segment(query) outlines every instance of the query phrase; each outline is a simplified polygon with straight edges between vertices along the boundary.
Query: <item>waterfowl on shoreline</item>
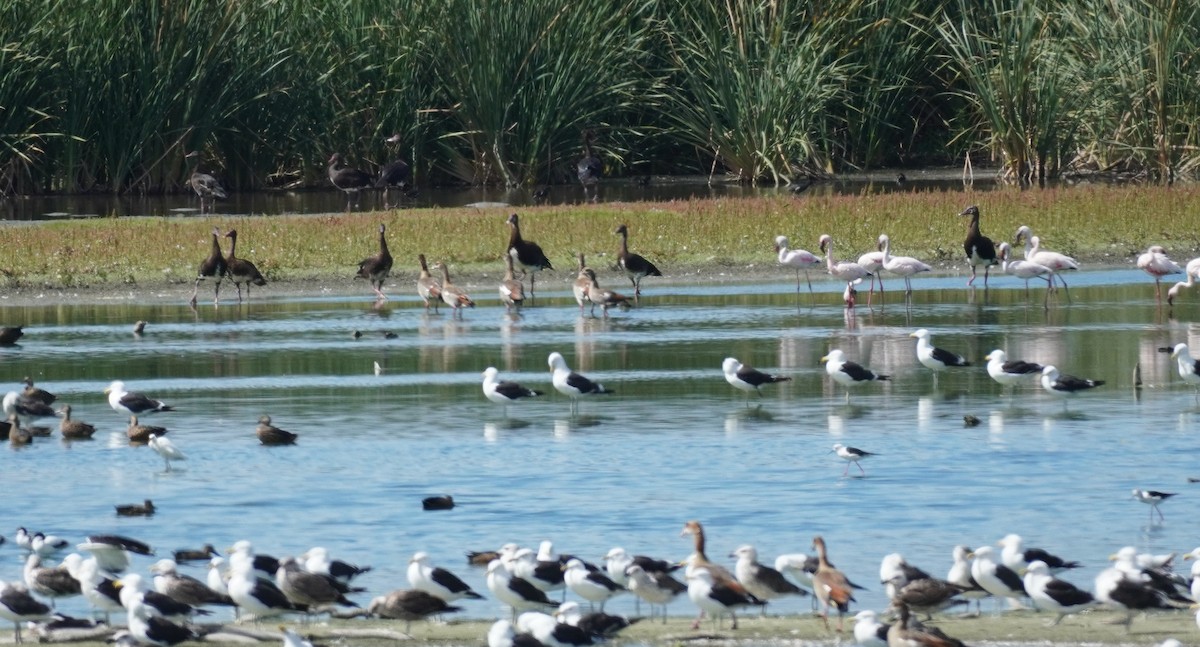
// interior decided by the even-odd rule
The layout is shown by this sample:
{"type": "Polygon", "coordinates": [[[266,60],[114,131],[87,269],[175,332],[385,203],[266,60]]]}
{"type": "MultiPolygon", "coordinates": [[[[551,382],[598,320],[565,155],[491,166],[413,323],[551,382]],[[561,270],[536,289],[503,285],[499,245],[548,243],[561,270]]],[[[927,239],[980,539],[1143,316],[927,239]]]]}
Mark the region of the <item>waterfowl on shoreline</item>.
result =
{"type": "Polygon", "coordinates": [[[515,279],[513,263],[513,259],[511,255],[504,255],[506,269],[501,282],[498,287],[501,302],[505,304],[506,311],[510,313],[515,306],[519,310],[525,299],[523,287],[523,283],[515,279]]]}
{"type": "Polygon", "coordinates": [[[616,306],[627,311],[632,305],[627,297],[610,289],[603,288],[599,285],[594,271],[590,268],[584,268],[581,272],[581,277],[585,277],[588,282],[586,294],[588,301],[592,304],[591,313],[593,317],[595,305],[601,305],[603,318],[609,318],[608,310],[610,306],[616,306]]]}
{"type": "Polygon", "coordinates": [[[431,565],[431,559],[427,552],[419,551],[410,558],[406,573],[410,586],[435,596],[446,602],[452,602],[462,598],[483,599],[483,596],[474,591],[471,587],[460,578],[449,570],[431,565]]]}
{"type": "Polygon", "coordinates": [[[26,375],[21,382],[26,386],[20,395],[26,400],[40,402],[46,405],[51,405],[57,400],[57,396],[49,392],[35,386],[32,378],[26,375]]]}
{"type": "Polygon", "coordinates": [[[512,213],[507,219],[507,223],[510,227],[510,237],[506,251],[530,278],[530,298],[535,299],[535,273],[544,269],[553,270],[552,264],[538,244],[523,239],[520,229],[519,218],[516,213],[512,213]]]}
{"type": "Polygon", "coordinates": [[[787,595],[807,596],[807,592],[785,578],[779,570],[759,563],[757,549],[752,545],[746,544],[737,548],[730,556],[738,558],[734,571],[738,581],[746,590],[756,598],[765,602],[787,595]]]}
{"type": "Polygon", "coordinates": [[[366,172],[356,168],[342,166],[342,158],[340,153],[335,153],[328,159],[327,174],[332,185],[345,193],[347,197],[346,212],[350,213],[352,205],[352,196],[357,196],[361,189],[370,187],[374,182],[372,176],[366,172]]]}
{"type": "Polygon", "coordinates": [[[838,633],[843,632],[843,616],[849,608],[849,603],[855,600],[850,582],[843,573],[832,566],[827,559],[827,551],[825,542],[820,535],[813,538],[813,548],[816,552],[818,560],[818,567],[813,577],[814,592],[822,607],[821,615],[826,629],[828,629],[828,616],[831,608],[836,609],[838,613],[838,633]]]}
{"type": "Polygon", "coordinates": [[[882,264],[883,269],[903,277],[905,282],[906,290],[905,295],[910,297],[912,293],[911,277],[916,274],[933,270],[930,266],[912,257],[902,256],[894,257],[890,255],[890,238],[885,234],[881,234],[877,239],[883,255],[882,264]]]}
{"type": "Polygon", "coordinates": [[[846,387],[846,400],[849,401],[851,387],[875,381],[887,381],[891,379],[888,375],[879,374],[859,364],[845,359],[844,352],[839,349],[833,349],[819,360],[826,365],[826,373],[836,382],[846,387]]]}
{"type": "Polygon", "coordinates": [[[208,200],[210,214],[215,204],[215,199],[224,199],[228,196],[226,191],[217,179],[213,175],[203,172],[200,167],[201,152],[193,151],[185,154],[184,158],[192,165],[192,171],[186,184],[195,192],[200,202],[200,215],[205,213],[205,201],[208,200]]]}
{"type": "Polygon", "coordinates": [[[59,428],[61,434],[64,439],[73,440],[91,439],[97,429],[94,426],[85,422],[71,418],[71,413],[72,409],[70,405],[64,404],[58,411],[62,418],[59,428]]]}
{"type": "Polygon", "coordinates": [[[775,238],[775,251],[777,252],[779,264],[796,269],[796,285],[797,293],[800,293],[800,274],[803,270],[811,296],[813,291],[809,274],[809,270],[820,266],[824,262],[822,258],[803,249],[789,249],[789,239],[785,236],[780,235],[775,238]]]}
{"type": "Polygon", "coordinates": [[[362,278],[368,280],[373,291],[380,300],[386,300],[387,296],[382,291],[383,283],[387,278],[393,266],[393,259],[388,249],[385,234],[386,228],[385,224],[380,224],[378,241],[379,249],[378,253],[360,261],[355,278],[362,278]]]}
{"type": "Polygon", "coordinates": [[[160,412],[168,412],[176,410],[162,401],[150,398],[141,393],[127,391],[124,381],[114,380],[105,390],[110,407],[116,411],[132,416],[160,412]]]}
{"type": "Polygon", "coordinates": [[[431,302],[436,315],[438,311],[438,305],[441,300],[441,285],[437,279],[430,274],[424,254],[418,254],[418,261],[420,269],[416,285],[418,294],[423,300],[426,311],[430,308],[431,302]]]}
{"type": "Polygon", "coordinates": [[[1192,288],[1195,284],[1195,279],[1200,270],[1200,258],[1194,258],[1186,264],[1185,269],[1186,281],[1176,283],[1168,290],[1167,297],[1168,305],[1173,305],[1174,300],[1182,289],[1187,288],[1192,288]]]}
{"type": "MultiPolygon", "coordinates": [[[[411,177],[411,167],[405,160],[398,158],[383,166],[374,184],[375,188],[383,188],[384,209],[393,208],[387,201],[392,187],[400,188],[402,192],[408,188],[411,177]]],[[[385,141],[390,144],[399,144],[403,139],[398,133],[388,137],[385,141]]]]}
{"type": "Polygon", "coordinates": [[[846,261],[836,262],[834,258],[832,236],[825,234],[819,238],[819,248],[824,255],[828,272],[836,278],[850,284],[857,279],[863,279],[876,275],[858,263],[846,261]]]}
{"type": "Polygon", "coordinates": [[[967,285],[969,288],[977,277],[977,267],[981,265],[985,268],[984,286],[987,290],[990,267],[999,264],[996,245],[992,240],[981,233],[979,225],[980,213],[978,205],[972,205],[961,211],[959,216],[970,216],[968,231],[963,248],[972,273],[967,285]]]}
{"type": "Polygon", "coordinates": [[[955,353],[932,345],[931,340],[931,334],[925,327],[912,332],[909,336],[917,339],[916,352],[918,361],[933,372],[936,387],[938,373],[948,368],[955,367],[968,367],[972,364],[965,358],[955,353]]]}
{"type": "Polygon", "coordinates": [[[452,308],[452,318],[463,318],[463,307],[475,308],[475,305],[467,293],[452,283],[449,274],[448,267],[442,262],[438,262],[433,265],[433,270],[441,270],[442,276],[439,292],[442,301],[452,308]]]}
{"type": "Polygon", "coordinates": [[[133,415],[130,419],[130,423],[127,429],[127,438],[131,444],[148,444],[151,434],[160,437],[168,433],[167,429],[159,426],[145,425],[140,424],[137,416],[133,415]]]}
{"type": "Polygon", "coordinates": [[[219,293],[220,285],[227,271],[228,266],[219,243],[220,232],[217,227],[213,227],[211,234],[211,243],[210,254],[201,263],[198,269],[193,292],[188,303],[194,307],[197,302],[198,287],[201,282],[208,278],[214,279],[214,305],[219,305],[219,293]]]}
{"type": "Polygon", "coordinates": [[[250,261],[236,257],[236,250],[238,235],[237,229],[231,229],[225,236],[231,239],[231,247],[230,252],[226,260],[227,264],[227,274],[237,287],[239,303],[242,303],[241,284],[246,283],[246,299],[250,299],[250,285],[265,286],[267,282],[255,265],[250,261]]]}
{"type": "Polygon", "coordinates": [[[1183,269],[1168,257],[1164,248],[1158,245],[1153,245],[1137,258],[1136,266],[1154,278],[1156,290],[1156,298],[1160,304],[1162,299],[1161,284],[1161,278],[1168,275],[1184,273],[1183,269]]]}
{"type": "Polygon", "coordinates": [[[617,256],[617,265],[626,273],[635,289],[635,301],[640,295],[640,280],[647,276],[662,276],[660,270],[651,262],[642,256],[628,251],[628,227],[622,224],[613,232],[621,236],[621,241],[617,256]]]}

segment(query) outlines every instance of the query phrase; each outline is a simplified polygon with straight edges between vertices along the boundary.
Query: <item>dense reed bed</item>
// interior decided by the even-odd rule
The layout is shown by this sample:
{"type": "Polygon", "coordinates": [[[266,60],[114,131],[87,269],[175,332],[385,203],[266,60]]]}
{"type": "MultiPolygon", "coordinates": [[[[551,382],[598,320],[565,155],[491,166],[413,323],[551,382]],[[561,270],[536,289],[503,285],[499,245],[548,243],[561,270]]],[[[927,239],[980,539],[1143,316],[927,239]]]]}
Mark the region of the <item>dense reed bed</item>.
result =
{"type": "Polygon", "coordinates": [[[187,176],[183,153],[205,151],[207,166],[235,189],[324,183],[324,161],[337,151],[370,170],[396,156],[383,139],[398,132],[422,182],[524,185],[570,181],[583,130],[593,130],[608,174],[723,172],[748,182],[788,182],[801,175],[888,165],[920,165],[974,157],[997,159],[1010,179],[1029,182],[1075,170],[1121,171],[1165,181],[1195,174],[1200,156],[1200,0],[1117,2],[1110,0],[988,0],[982,8],[966,0],[726,0],[718,4],[702,0],[532,0],[517,3],[458,0],[329,2],[208,0],[0,1],[0,192],[155,192],[180,190],[187,176]]]}
{"type": "MultiPolygon", "coordinates": [[[[827,232],[836,238],[838,258],[847,258],[874,248],[878,234],[889,233],[895,252],[922,258],[942,271],[964,271],[961,246],[967,222],[956,215],[970,202],[981,205],[983,232],[997,241],[1010,240],[1019,224],[1031,225],[1046,246],[1093,264],[1131,264],[1134,257],[1151,244],[1161,244],[1181,263],[1200,253],[1200,189],[1127,186],[961,194],[939,192],[689,201],[530,208],[521,212],[522,234],[543,246],[562,277],[569,277],[576,253],[584,252],[594,266],[613,264],[618,241],[612,230],[621,222],[630,225],[630,247],[652,259],[670,277],[711,278],[731,268],[754,274],[776,271],[772,246],[775,235],[787,234],[796,246],[815,250],[818,236],[827,232]]],[[[212,226],[240,231],[238,256],[253,260],[270,281],[330,280],[349,284],[358,260],[375,252],[377,225],[385,222],[398,277],[414,264],[417,253],[448,262],[463,283],[503,272],[502,256],[508,239],[507,210],[431,209],[344,215],[282,217],[116,218],[51,222],[5,228],[6,242],[21,253],[6,255],[0,266],[8,288],[154,286],[193,281],[198,262],[208,254],[212,226]]]]}

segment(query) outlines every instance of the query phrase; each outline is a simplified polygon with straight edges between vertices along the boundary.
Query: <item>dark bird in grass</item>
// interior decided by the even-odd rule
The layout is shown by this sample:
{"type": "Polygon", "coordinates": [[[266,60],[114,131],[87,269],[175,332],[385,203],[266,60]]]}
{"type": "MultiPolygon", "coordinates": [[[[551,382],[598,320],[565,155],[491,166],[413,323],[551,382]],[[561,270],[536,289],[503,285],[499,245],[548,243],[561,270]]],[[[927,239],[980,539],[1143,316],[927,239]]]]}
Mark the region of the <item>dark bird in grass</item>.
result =
{"type": "Polygon", "coordinates": [[[327,170],[330,182],[338,189],[346,193],[347,197],[346,211],[350,212],[352,204],[352,197],[358,195],[359,191],[374,184],[374,180],[371,175],[362,170],[341,165],[342,159],[340,154],[336,153],[329,158],[327,170]]]}
{"type": "Polygon", "coordinates": [[[155,514],[156,509],[153,503],[150,499],[146,499],[143,504],[124,504],[115,506],[117,516],[125,516],[129,517],[138,516],[151,516],[155,514]]]}
{"type": "Polygon", "coordinates": [[[971,267],[972,275],[967,285],[971,286],[976,277],[976,267],[982,264],[985,268],[984,288],[987,289],[988,276],[991,266],[999,265],[995,243],[980,232],[979,221],[980,216],[979,207],[972,205],[961,211],[960,216],[970,216],[967,235],[964,244],[964,249],[968,263],[971,267]]]}
{"type": "Polygon", "coordinates": [[[589,199],[594,203],[598,198],[597,186],[603,175],[603,165],[600,159],[593,153],[591,145],[595,135],[590,129],[583,133],[583,152],[576,165],[577,176],[583,187],[585,200],[589,199]]]}
{"type": "Polygon", "coordinates": [[[14,345],[23,335],[22,326],[10,327],[7,326],[0,328],[0,346],[7,346],[14,345]]]}
{"type": "Polygon", "coordinates": [[[356,278],[368,279],[373,290],[380,300],[388,299],[382,291],[382,287],[392,268],[393,260],[388,248],[385,236],[385,224],[379,224],[379,252],[374,255],[360,261],[356,278]]]}
{"type": "Polygon", "coordinates": [[[613,233],[622,236],[617,258],[619,267],[626,273],[635,289],[635,301],[640,295],[640,280],[646,276],[662,276],[660,270],[651,262],[640,255],[628,251],[628,227],[622,223],[613,233]]]}
{"type": "Polygon", "coordinates": [[[201,153],[194,151],[186,154],[185,159],[192,163],[192,172],[189,177],[187,184],[196,194],[200,202],[200,214],[206,213],[204,206],[207,198],[209,205],[209,212],[211,212],[216,199],[226,199],[227,193],[215,177],[200,170],[199,160],[201,153]]]}
{"type": "MultiPolygon", "coordinates": [[[[537,243],[523,239],[521,234],[518,215],[514,213],[508,217],[507,222],[511,229],[507,252],[522,269],[524,273],[538,272],[544,269],[553,270],[552,264],[537,243]]],[[[535,298],[534,274],[530,274],[530,298],[535,298]]]]}
{"type": "Polygon", "coordinates": [[[450,510],[455,507],[455,503],[451,495],[443,495],[441,496],[432,496],[424,498],[422,502],[423,510],[429,511],[450,510]]]}
{"type": "Polygon", "coordinates": [[[262,445],[269,446],[294,445],[298,436],[297,434],[284,430],[273,425],[269,415],[263,415],[258,420],[258,424],[256,428],[256,435],[262,445]]]}
{"type": "Polygon", "coordinates": [[[207,278],[215,278],[214,297],[214,305],[219,304],[219,289],[222,280],[225,276],[228,268],[227,262],[221,249],[219,241],[220,233],[218,227],[213,227],[211,234],[212,238],[210,255],[201,262],[199,267],[193,293],[189,302],[194,307],[196,303],[199,283],[207,278]]]}
{"type": "Polygon", "coordinates": [[[25,384],[25,388],[22,393],[23,397],[29,400],[38,401],[48,405],[52,404],[57,398],[57,396],[42,389],[35,387],[32,377],[27,376],[23,378],[23,384],[25,384]]]}
{"type": "MultiPolygon", "coordinates": [[[[384,188],[384,210],[393,207],[387,202],[391,187],[397,187],[403,191],[408,188],[411,177],[411,166],[404,160],[398,158],[384,166],[375,182],[375,188],[384,188]]],[[[399,134],[394,134],[385,141],[390,144],[397,145],[403,140],[399,134]]]]}
{"type": "Polygon", "coordinates": [[[265,286],[267,282],[255,265],[250,261],[236,257],[236,249],[238,232],[232,228],[225,236],[231,239],[231,249],[227,259],[227,274],[237,287],[239,304],[242,300],[241,289],[242,282],[246,284],[246,299],[250,298],[250,285],[265,286]]]}

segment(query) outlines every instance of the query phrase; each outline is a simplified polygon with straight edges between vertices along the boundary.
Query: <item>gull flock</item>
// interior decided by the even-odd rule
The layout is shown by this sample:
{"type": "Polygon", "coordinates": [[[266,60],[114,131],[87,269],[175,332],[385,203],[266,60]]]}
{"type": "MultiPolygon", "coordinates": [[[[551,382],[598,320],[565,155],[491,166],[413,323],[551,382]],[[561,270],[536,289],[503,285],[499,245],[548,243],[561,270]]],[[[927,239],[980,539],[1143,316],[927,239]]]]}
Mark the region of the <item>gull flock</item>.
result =
{"type": "MultiPolygon", "coordinates": [[[[243,624],[280,616],[308,620],[323,616],[385,618],[411,622],[452,614],[481,599],[492,598],[511,610],[483,635],[490,647],[590,645],[611,638],[639,619],[605,614],[605,602],[619,595],[631,595],[667,622],[666,606],[684,596],[701,617],[728,617],[731,630],[738,626],[737,613],[765,613],[779,598],[812,596],[825,627],[841,632],[859,586],[833,565],[825,538],[812,538],[812,552],[779,555],[772,566],[760,563],[757,549],[747,544],[732,550],[733,571],[708,559],[703,527],[693,520],[680,533],[695,538],[693,554],[683,560],[656,559],[614,548],[596,565],[578,556],[556,553],[548,540],[537,551],[514,544],[468,553],[470,568],[479,567],[476,587],[423,551],[413,554],[407,570],[408,587],[370,598],[353,579],[370,568],[331,558],[318,546],[301,555],[278,558],[256,552],[250,541],[238,540],[222,555],[211,545],[153,561],[149,581],[130,569],[134,559],[153,558],[155,550],[134,538],[92,534],[79,543],[18,527],[13,542],[25,564],[18,580],[0,579],[0,618],[12,622],[17,643],[26,624],[43,637],[90,624],[56,612],[56,600],[81,595],[96,616],[125,623],[113,638],[119,643],[163,646],[204,639],[222,625],[211,620],[229,607],[243,624]],[[203,580],[179,573],[179,567],[194,559],[206,561],[209,573],[203,580]]],[[[1113,563],[1089,584],[1071,583],[1068,573],[1079,564],[1024,545],[1020,536],[1007,535],[994,546],[946,546],[952,561],[943,580],[907,563],[898,552],[883,557],[879,576],[891,602],[887,609],[857,611],[853,633],[860,645],[903,647],[962,644],[916,618],[976,604],[985,598],[1005,599],[1053,614],[1053,624],[1096,607],[1118,611],[1127,630],[1138,613],[1195,609],[1200,601],[1200,547],[1182,556],[1195,561],[1190,574],[1173,571],[1175,555],[1147,555],[1125,546],[1109,557],[1113,563]]],[[[890,238],[880,235],[878,258],[869,253],[855,262],[834,260],[834,240],[826,234],[819,239],[820,256],[790,247],[785,236],[775,238],[779,263],[795,269],[798,293],[801,274],[820,267],[846,284],[845,305],[854,308],[860,283],[870,278],[869,304],[884,270],[905,278],[906,298],[912,291],[910,276],[931,269],[914,258],[892,256],[890,238]]],[[[964,249],[975,281],[976,268],[983,266],[985,287],[992,267],[1022,279],[1047,281],[1047,302],[1058,283],[1069,297],[1063,273],[1080,267],[1072,258],[1046,250],[1027,227],[1019,228],[1014,244],[1024,244],[1025,261],[1013,261],[1008,243],[997,246],[979,232],[979,208],[971,206],[959,215],[971,217],[964,249]]],[[[158,427],[140,424],[138,417],[174,411],[170,404],[130,390],[118,379],[105,390],[111,409],[130,418],[129,439],[147,444],[163,459],[165,471],[188,456],[158,427]]],[[[4,396],[5,431],[11,443],[30,442],[33,420],[60,415],[62,437],[87,437],[90,425],[71,418],[70,407],[52,408],[55,398],[26,379],[26,390],[4,396]]],[[[1071,376],[1053,366],[1009,357],[998,348],[985,356],[987,374],[1005,388],[1036,378],[1047,393],[1063,400],[1104,385],[1104,381],[1071,376]]],[[[634,306],[641,295],[641,279],[662,274],[651,262],[627,250],[628,228],[621,224],[620,265],[634,288],[632,299],[601,287],[581,256],[575,292],[580,309],[634,306]]],[[[517,216],[513,213],[506,275],[499,288],[502,301],[511,309],[534,297],[533,273],[552,267],[539,247],[521,237],[517,216]],[[513,272],[518,267],[530,277],[528,298],[513,272]]],[[[571,369],[562,353],[548,356],[552,387],[570,400],[573,414],[581,401],[616,391],[571,369]]],[[[417,288],[427,307],[445,303],[458,318],[474,301],[451,283],[446,264],[434,263],[443,280],[431,276],[422,254],[417,288]]],[[[1162,276],[1187,274],[1167,291],[1169,303],[1200,274],[1200,258],[1180,268],[1156,245],[1138,259],[1138,267],[1153,276],[1160,300],[1162,276]]],[[[914,330],[916,361],[931,371],[935,384],[940,373],[974,369],[971,359],[934,345],[930,330],[914,330]]],[[[729,356],[720,366],[725,380],[748,400],[791,377],[760,371],[729,356]]],[[[847,391],[890,379],[848,359],[842,350],[832,349],[822,360],[829,378],[847,391]]],[[[261,275],[232,273],[234,249],[224,258],[214,229],[211,258],[204,260],[195,284],[215,278],[214,302],[224,277],[240,286],[263,285],[261,275]]],[[[491,366],[483,372],[483,396],[505,408],[545,393],[505,380],[491,366]]],[[[360,262],[359,272],[380,300],[392,262],[381,225],[378,254],[360,262]]],[[[1200,386],[1200,366],[1183,343],[1161,350],[1172,355],[1185,382],[1200,386]]],[[[886,460],[886,456],[838,443],[829,451],[865,477],[864,460],[886,460]]],[[[1151,521],[1175,493],[1137,488],[1131,498],[1148,505],[1151,521]]],[[[296,435],[274,427],[265,415],[256,433],[263,444],[295,444],[296,435]]],[[[281,626],[285,646],[300,647],[307,643],[298,634],[281,626]]],[[[154,514],[150,500],[130,514],[154,514]]]]}

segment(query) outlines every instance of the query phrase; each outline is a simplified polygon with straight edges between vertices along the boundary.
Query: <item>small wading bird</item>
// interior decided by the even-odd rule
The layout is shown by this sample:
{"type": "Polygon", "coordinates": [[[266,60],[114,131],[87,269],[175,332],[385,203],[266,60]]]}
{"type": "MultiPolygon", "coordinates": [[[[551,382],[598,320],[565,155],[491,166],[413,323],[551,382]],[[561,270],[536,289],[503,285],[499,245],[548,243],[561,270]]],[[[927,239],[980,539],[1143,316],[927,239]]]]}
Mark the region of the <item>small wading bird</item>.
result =
{"type": "Polygon", "coordinates": [[[1150,505],[1150,520],[1153,521],[1154,513],[1158,513],[1160,521],[1164,521],[1165,519],[1159,507],[1160,503],[1168,499],[1177,495],[1177,493],[1173,493],[1151,490],[1145,490],[1138,488],[1132,488],[1132,497],[1145,504],[1150,505]]]}
{"type": "Polygon", "coordinates": [[[863,469],[860,461],[868,457],[877,455],[875,453],[862,450],[854,447],[849,447],[838,443],[833,445],[831,453],[836,453],[838,457],[847,462],[842,476],[848,475],[848,469],[852,463],[860,469],[861,474],[865,476],[865,470],[863,469]]]}

